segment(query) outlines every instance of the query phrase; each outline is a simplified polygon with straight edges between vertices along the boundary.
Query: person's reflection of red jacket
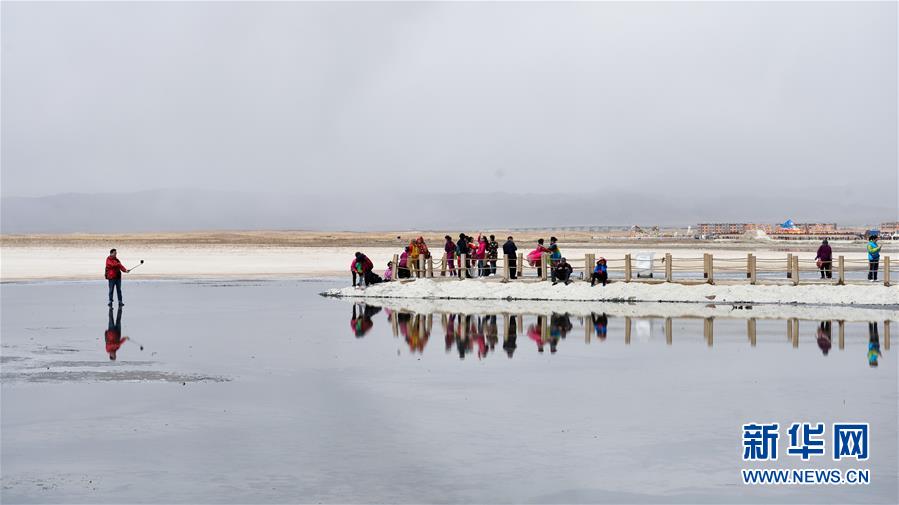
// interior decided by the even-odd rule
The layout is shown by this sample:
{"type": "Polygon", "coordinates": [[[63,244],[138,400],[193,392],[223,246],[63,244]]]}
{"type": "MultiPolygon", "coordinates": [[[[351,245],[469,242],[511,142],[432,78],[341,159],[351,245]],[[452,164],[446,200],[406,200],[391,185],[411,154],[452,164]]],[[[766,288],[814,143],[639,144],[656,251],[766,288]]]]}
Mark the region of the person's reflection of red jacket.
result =
{"type": "Polygon", "coordinates": [[[123,343],[128,340],[128,337],[121,337],[120,329],[109,329],[105,332],[106,352],[108,353],[111,360],[115,360],[117,352],[123,343]]]}
{"type": "Polygon", "coordinates": [[[543,340],[541,330],[535,325],[531,324],[528,328],[527,333],[529,338],[536,342],[538,347],[538,352],[543,352],[543,340]]]}

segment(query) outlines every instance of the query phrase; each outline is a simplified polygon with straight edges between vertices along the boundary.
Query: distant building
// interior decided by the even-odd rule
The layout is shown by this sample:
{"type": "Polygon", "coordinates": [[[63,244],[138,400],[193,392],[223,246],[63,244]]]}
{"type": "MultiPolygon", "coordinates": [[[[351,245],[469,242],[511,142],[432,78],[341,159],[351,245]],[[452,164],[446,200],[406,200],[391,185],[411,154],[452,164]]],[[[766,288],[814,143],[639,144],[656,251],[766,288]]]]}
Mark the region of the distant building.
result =
{"type": "Polygon", "coordinates": [[[701,235],[727,235],[742,234],[747,231],[756,230],[760,230],[766,233],[771,233],[773,227],[769,224],[753,223],[699,223],[696,228],[697,232],[701,235]]]}
{"type": "Polygon", "coordinates": [[[892,234],[899,233],[899,222],[883,222],[880,226],[880,233],[890,233],[892,234]]]}
{"type": "Polygon", "coordinates": [[[774,225],[762,223],[701,223],[697,225],[696,230],[701,235],[739,235],[751,231],[759,230],[769,234],[779,233],[800,235],[805,234],[810,234],[814,235],[835,233],[838,231],[836,223],[795,223],[791,220],[787,220],[786,222],[774,225]]]}

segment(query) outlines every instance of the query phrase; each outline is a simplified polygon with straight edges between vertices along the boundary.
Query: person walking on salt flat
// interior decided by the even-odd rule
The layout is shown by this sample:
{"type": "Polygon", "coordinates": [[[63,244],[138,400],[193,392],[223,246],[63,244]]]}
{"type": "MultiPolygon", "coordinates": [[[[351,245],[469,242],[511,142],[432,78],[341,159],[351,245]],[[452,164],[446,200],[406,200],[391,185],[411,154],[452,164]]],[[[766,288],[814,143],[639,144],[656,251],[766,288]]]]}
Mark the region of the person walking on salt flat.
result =
{"type": "Polygon", "coordinates": [[[877,281],[879,262],[881,247],[877,242],[878,240],[878,236],[872,234],[867,245],[867,256],[869,264],[868,280],[872,282],[877,281]]]}
{"type": "Polygon", "coordinates": [[[108,306],[112,308],[114,289],[117,295],[120,307],[124,305],[122,298],[121,284],[122,278],[122,272],[128,273],[130,270],[124,267],[117,257],[117,250],[113,248],[106,260],[105,271],[105,277],[108,281],[108,306]]]}
{"type": "Polygon", "coordinates": [[[821,279],[828,278],[832,278],[832,250],[828,243],[828,239],[824,239],[822,243],[818,248],[816,258],[819,269],[820,269],[821,279]]]}

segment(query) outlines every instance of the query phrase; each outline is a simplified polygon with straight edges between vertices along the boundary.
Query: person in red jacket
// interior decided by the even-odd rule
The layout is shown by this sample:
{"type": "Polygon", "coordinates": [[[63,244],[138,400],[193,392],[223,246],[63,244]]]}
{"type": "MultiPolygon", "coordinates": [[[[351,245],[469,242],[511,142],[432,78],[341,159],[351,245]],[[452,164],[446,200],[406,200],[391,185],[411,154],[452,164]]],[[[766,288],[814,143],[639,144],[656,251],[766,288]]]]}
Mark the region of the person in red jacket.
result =
{"type": "Polygon", "coordinates": [[[125,268],[117,258],[117,251],[113,248],[106,260],[105,273],[105,277],[108,281],[109,292],[108,293],[108,306],[112,308],[113,300],[113,291],[115,288],[119,302],[119,306],[123,306],[121,286],[122,272],[128,273],[130,270],[125,268]]]}

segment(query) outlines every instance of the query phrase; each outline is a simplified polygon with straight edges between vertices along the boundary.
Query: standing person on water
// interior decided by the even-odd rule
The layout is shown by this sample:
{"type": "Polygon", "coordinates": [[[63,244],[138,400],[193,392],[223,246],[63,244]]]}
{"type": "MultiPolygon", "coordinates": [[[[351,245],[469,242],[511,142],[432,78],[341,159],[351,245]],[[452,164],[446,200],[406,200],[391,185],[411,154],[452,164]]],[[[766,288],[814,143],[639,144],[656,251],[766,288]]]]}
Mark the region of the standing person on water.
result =
{"type": "Polygon", "coordinates": [[[113,292],[115,288],[120,307],[124,305],[122,298],[121,283],[122,279],[121,272],[127,273],[131,271],[125,268],[117,258],[117,250],[113,248],[106,260],[105,273],[105,277],[108,281],[108,300],[109,298],[108,306],[112,308],[113,300],[113,292]]]}

